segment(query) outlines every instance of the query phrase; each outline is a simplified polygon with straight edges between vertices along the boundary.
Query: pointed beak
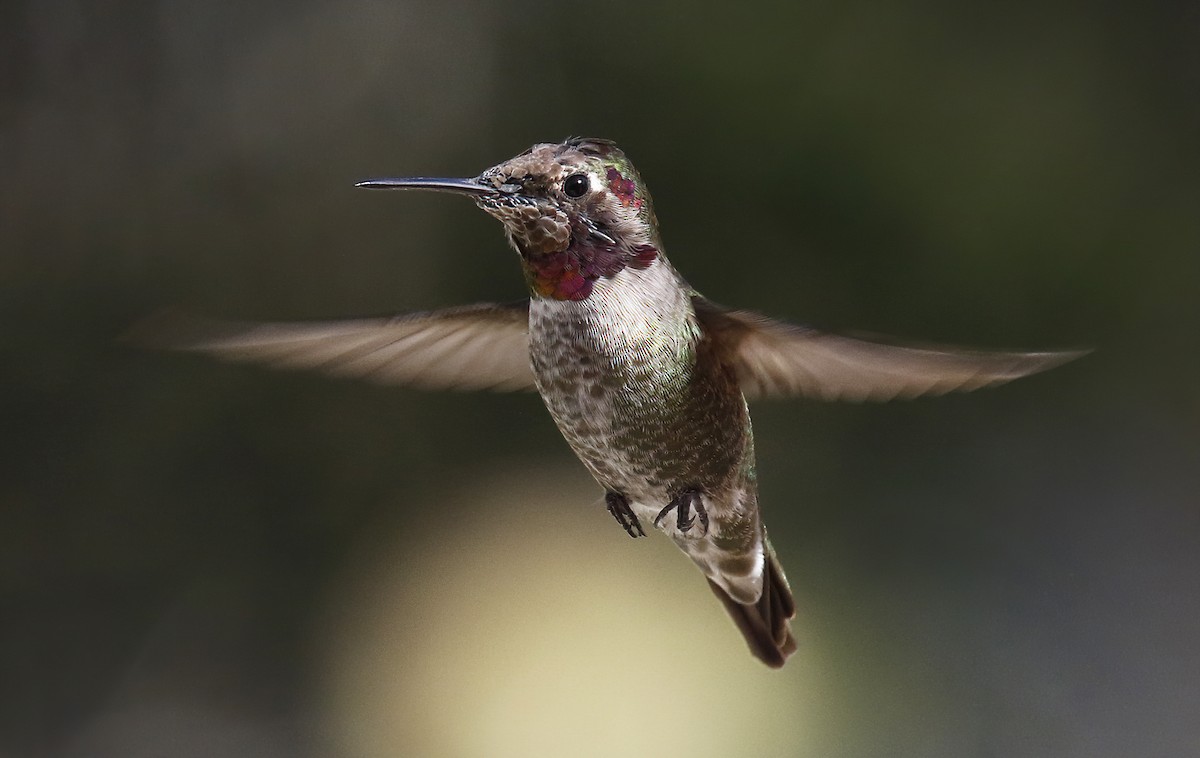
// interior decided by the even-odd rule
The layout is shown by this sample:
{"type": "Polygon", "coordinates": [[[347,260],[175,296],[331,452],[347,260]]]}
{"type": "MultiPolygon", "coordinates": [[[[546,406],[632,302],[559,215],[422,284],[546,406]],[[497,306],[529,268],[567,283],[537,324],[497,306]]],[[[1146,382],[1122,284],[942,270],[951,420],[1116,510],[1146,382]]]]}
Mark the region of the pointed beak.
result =
{"type": "Polygon", "coordinates": [[[478,179],[435,178],[425,177],[412,177],[410,178],[388,178],[374,179],[358,182],[355,186],[360,188],[402,190],[406,189],[427,190],[473,195],[494,195],[500,193],[492,186],[481,183],[478,179]]]}

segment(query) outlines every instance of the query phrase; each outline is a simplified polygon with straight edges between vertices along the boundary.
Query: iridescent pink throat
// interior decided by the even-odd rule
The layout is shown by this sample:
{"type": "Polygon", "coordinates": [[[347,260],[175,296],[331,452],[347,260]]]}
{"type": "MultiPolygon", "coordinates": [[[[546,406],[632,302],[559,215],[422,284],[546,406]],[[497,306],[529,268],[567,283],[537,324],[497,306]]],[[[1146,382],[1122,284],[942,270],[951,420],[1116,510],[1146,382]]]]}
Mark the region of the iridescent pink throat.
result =
{"type": "Polygon", "coordinates": [[[602,277],[612,277],[627,267],[641,270],[648,268],[658,256],[657,248],[649,244],[639,245],[630,253],[608,243],[592,244],[580,244],[573,242],[567,249],[558,252],[522,256],[522,261],[531,289],[538,295],[559,300],[584,300],[591,294],[595,281],[602,277]]]}

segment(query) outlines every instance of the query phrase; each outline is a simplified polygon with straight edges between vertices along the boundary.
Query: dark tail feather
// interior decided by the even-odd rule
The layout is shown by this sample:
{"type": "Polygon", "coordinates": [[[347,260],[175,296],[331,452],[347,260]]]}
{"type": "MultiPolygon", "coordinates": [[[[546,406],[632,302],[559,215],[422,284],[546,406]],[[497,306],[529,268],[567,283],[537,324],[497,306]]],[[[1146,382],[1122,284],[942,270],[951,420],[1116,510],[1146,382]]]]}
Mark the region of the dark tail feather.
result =
{"type": "Polygon", "coordinates": [[[772,668],[781,668],[797,647],[791,632],[789,620],[795,616],[795,604],[788,583],[769,543],[764,540],[764,578],[762,595],[756,603],[747,605],[737,602],[715,583],[709,580],[710,588],[721,601],[746,640],[753,655],[772,668]]]}

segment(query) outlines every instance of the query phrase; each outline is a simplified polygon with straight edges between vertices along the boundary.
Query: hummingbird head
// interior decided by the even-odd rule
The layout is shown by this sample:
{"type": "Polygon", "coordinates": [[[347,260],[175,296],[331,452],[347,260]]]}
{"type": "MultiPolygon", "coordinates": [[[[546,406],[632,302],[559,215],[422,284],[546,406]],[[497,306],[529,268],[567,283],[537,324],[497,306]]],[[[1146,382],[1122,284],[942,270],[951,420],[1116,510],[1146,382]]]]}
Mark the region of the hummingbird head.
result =
{"type": "Polygon", "coordinates": [[[646,269],[660,257],[661,245],[650,197],[633,166],[613,142],[599,139],[573,138],[557,144],[539,144],[471,179],[440,179],[424,178],[371,180],[357,185],[370,188],[440,190],[472,195],[477,205],[502,223],[509,242],[520,255],[532,294],[562,300],[586,300],[598,279],[612,277],[627,268],[646,269]]]}

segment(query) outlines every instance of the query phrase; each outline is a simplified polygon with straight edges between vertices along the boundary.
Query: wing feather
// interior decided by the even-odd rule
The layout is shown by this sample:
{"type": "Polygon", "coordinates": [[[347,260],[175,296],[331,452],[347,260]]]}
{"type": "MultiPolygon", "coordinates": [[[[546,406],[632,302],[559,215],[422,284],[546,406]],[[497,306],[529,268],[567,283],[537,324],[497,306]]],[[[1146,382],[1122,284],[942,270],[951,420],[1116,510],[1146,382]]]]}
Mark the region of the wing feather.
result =
{"type": "Polygon", "coordinates": [[[202,353],[230,361],[265,364],[277,368],[318,370],[334,376],[360,378],[383,384],[404,384],[431,389],[463,389],[532,390],[534,385],[528,350],[528,301],[507,305],[485,304],[410,314],[390,318],[321,322],[287,322],[265,323],[219,321],[172,313],[162,314],[136,327],[124,339],[137,345],[202,353]]]}
{"type": "Polygon", "coordinates": [[[938,346],[900,346],[843,336],[777,321],[755,313],[725,309],[697,295],[693,299],[698,318],[735,370],[745,397],[804,396],[825,400],[878,401],[970,390],[1006,382],[1054,367],[1083,355],[1086,351],[1050,352],[993,352],[938,346]]]}

